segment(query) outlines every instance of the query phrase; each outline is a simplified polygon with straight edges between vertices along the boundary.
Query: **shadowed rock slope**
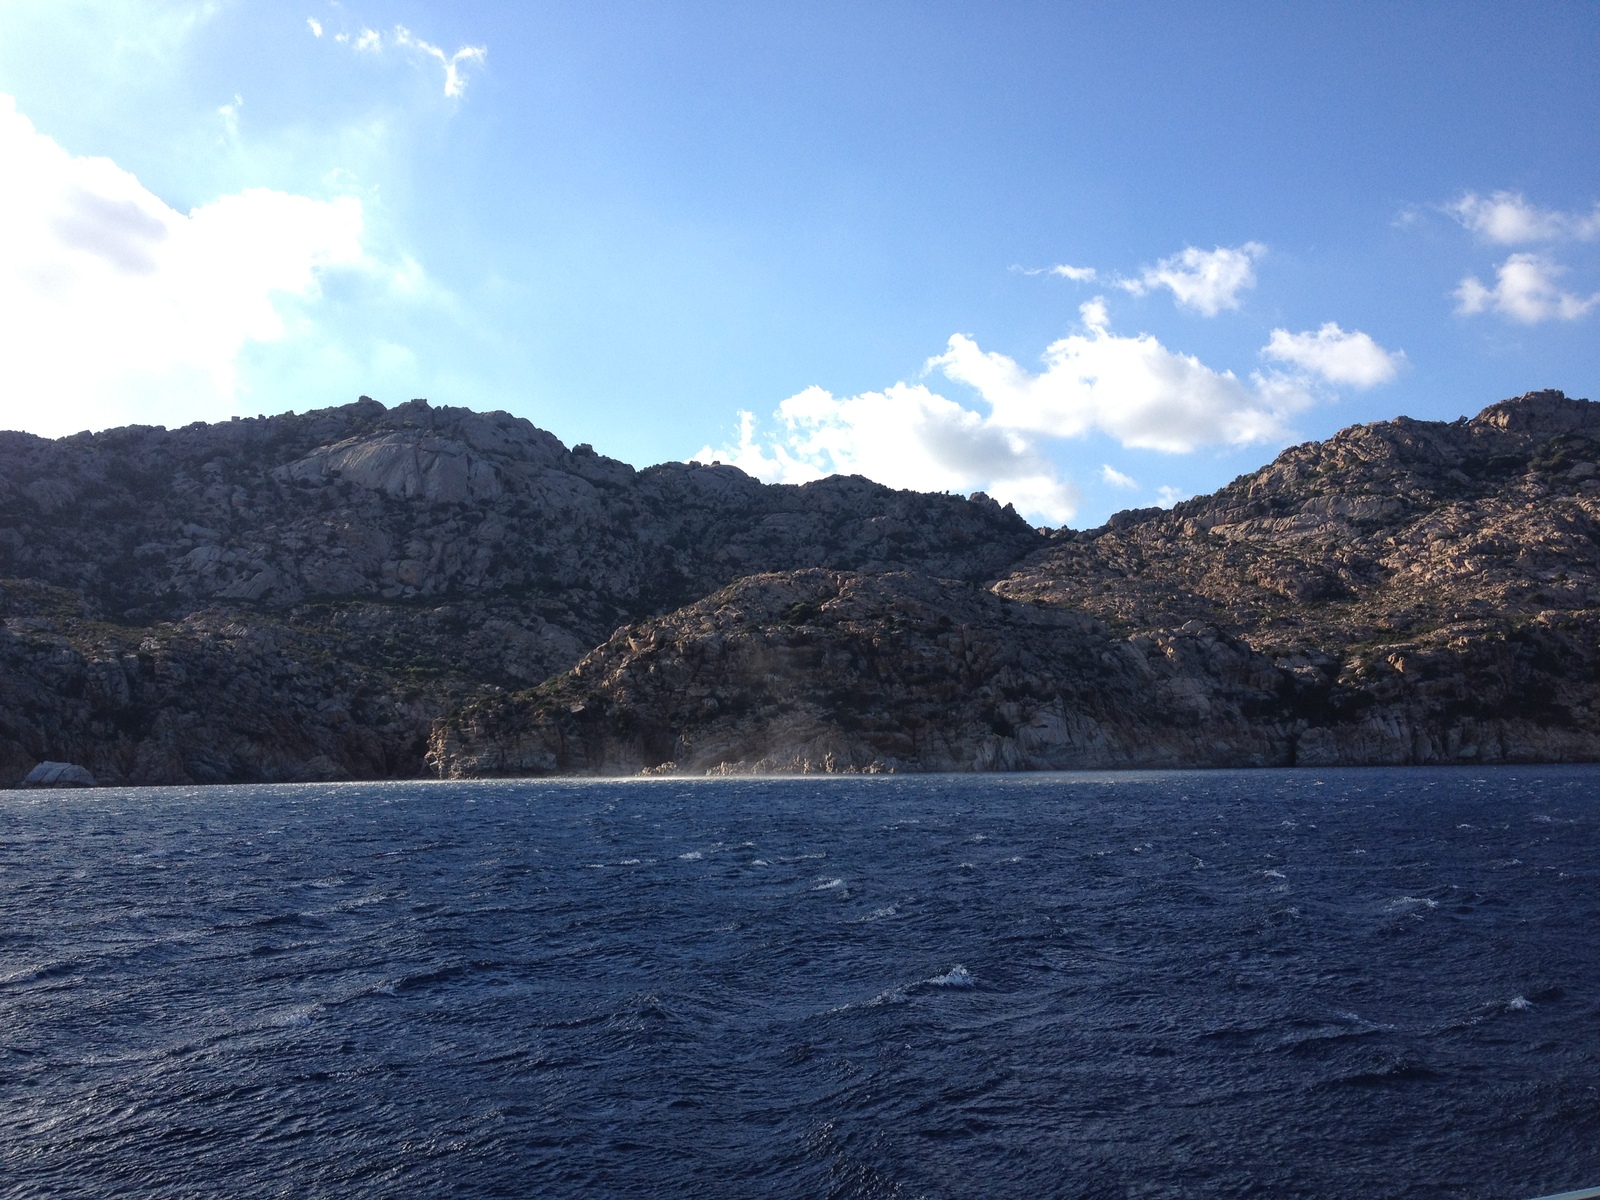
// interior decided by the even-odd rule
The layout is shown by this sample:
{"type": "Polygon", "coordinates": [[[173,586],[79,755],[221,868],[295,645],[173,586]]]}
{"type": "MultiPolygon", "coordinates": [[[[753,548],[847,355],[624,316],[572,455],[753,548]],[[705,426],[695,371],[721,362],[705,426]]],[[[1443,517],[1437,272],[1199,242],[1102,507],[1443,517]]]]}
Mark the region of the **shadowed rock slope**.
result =
{"type": "Polygon", "coordinates": [[[15,784],[41,759],[83,763],[103,782],[208,782],[420,775],[432,722],[470,699],[534,684],[568,668],[621,624],[674,610],[750,573],[818,567],[876,573],[902,569],[977,582],[999,576],[1047,539],[993,501],[895,491],[854,476],[799,486],[766,486],[730,466],[669,463],[641,470],[560,441],[518,418],[411,402],[391,409],[365,398],[337,409],[175,429],[132,427],[53,440],[0,432],[0,784],[15,784]]]}
{"type": "Polygon", "coordinates": [[[1544,391],[1494,405],[1471,420],[1378,422],[1285,451],[1268,467],[1172,509],[1121,513],[1100,530],[1059,533],[984,584],[938,577],[939,571],[807,569],[751,574],[680,610],[628,624],[566,672],[531,690],[477,700],[434,724],[427,758],[443,776],[546,772],[932,770],[1593,760],[1600,749],[1600,405],[1544,391]]]}

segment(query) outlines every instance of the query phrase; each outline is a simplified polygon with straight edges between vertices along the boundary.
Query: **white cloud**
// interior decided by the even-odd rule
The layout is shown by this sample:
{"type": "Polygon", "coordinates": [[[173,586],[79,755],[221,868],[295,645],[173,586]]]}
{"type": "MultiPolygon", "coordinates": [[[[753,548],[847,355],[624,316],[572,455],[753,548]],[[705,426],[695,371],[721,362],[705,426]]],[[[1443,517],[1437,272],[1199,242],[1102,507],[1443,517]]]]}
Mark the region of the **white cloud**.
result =
{"type": "Polygon", "coordinates": [[[322,24],[314,18],[307,18],[307,26],[314,37],[319,38],[323,36],[324,30],[322,24]]]}
{"type": "Polygon", "coordinates": [[[358,52],[374,54],[380,53],[383,47],[382,35],[377,31],[364,27],[354,37],[345,31],[334,35],[334,42],[351,45],[358,52]]]}
{"type": "Polygon", "coordinates": [[[1079,306],[1080,315],[1086,327],[1092,330],[1102,330],[1108,328],[1110,320],[1109,312],[1103,297],[1097,296],[1079,306]]]}
{"type": "Polygon", "coordinates": [[[1465,278],[1455,293],[1460,314],[1474,314],[1493,311],[1527,325],[1551,319],[1573,320],[1584,315],[1600,302],[1600,292],[1584,298],[1561,289],[1556,281],[1567,269],[1538,254],[1516,252],[1497,268],[1497,282],[1491,289],[1475,277],[1465,278]]]}
{"type": "Polygon", "coordinates": [[[1239,292],[1255,286],[1254,261],[1266,254],[1266,247],[1255,241],[1232,248],[1218,247],[1208,252],[1188,246],[1181,253],[1159,261],[1155,267],[1147,268],[1136,278],[1118,280],[1116,285],[1137,296],[1161,288],[1170,289],[1179,305],[1209,316],[1240,307],[1239,292]]]}
{"type": "Polygon", "coordinates": [[[223,122],[224,128],[230,138],[237,138],[239,133],[239,113],[243,106],[242,96],[235,94],[232,102],[218,107],[217,111],[223,122]]]}
{"type": "MultiPolygon", "coordinates": [[[[467,91],[466,67],[473,62],[480,64],[488,57],[488,46],[463,46],[453,54],[447,54],[431,42],[426,42],[404,26],[395,26],[394,33],[389,35],[389,45],[437,63],[445,69],[445,97],[458,98],[467,91]]],[[[363,29],[355,37],[345,34],[334,34],[332,39],[364,54],[381,54],[384,49],[384,36],[375,29],[363,29]]],[[[322,37],[322,25],[311,22],[316,37],[322,37]]]]}
{"type": "MultiPolygon", "coordinates": [[[[784,401],[775,413],[780,429],[764,434],[752,413],[741,413],[738,442],[719,449],[704,447],[695,458],[729,462],[768,482],[802,482],[833,473],[859,473],[891,486],[924,490],[982,490],[1033,518],[1059,524],[1071,518],[1080,503],[1076,487],[1060,477],[1046,452],[1051,441],[1101,432],[1131,446],[1180,453],[1208,445],[1272,441],[1286,436],[1288,415],[1312,402],[1301,379],[1280,375],[1253,375],[1248,383],[1169,349],[1149,335],[1125,336],[1112,333],[1102,298],[1080,306],[1087,332],[1060,339],[1045,350],[1043,372],[1031,373],[1004,355],[985,352],[967,335],[952,335],[945,353],[928,361],[928,367],[975,389],[988,412],[974,411],[921,385],[896,384],[882,391],[840,398],[816,386],[784,401]]],[[[1137,481],[1103,464],[1099,478],[1114,487],[1137,487],[1137,481]]]]}
{"type": "Polygon", "coordinates": [[[174,210],[109,159],[72,156],[17,112],[11,96],[0,97],[0,229],[0,425],[56,434],[159,416],[168,423],[214,418],[233,407],[238,389],[236,359],[247,343],[279,340],[287,330],[277,302],[315,298],[325,272],[345,268],[381,275],[389,269],[369,259],[362,245],[363,209],[355,197],[321,200],[260,188],[227,195],[184,214],[174,210]]]}
{"type": "Polygon", "coordinates": [[[1077,282],[1091,282],[1097,280],[1097,270],[1092,267],[1081,267],[1065,264],[1061,264],[1049,268],[1049,273],[1077,282]]]}
{"type": "Polygon", "coordinates": [[[1266,357],[1293,364],[1313,373],[1334,384],[1348,384],[1358,388],[1368,388],[1388,381],[1394,377],[1405,358],[1403,351],[1387,352],[1363,331],[1346,332],[1335,322],[1326,322],[1317,331],[1292,334],[1282,327],[1271,331],[1269,344],[1260,352],[1266,357]]]}
{"type": "Polygon", "coordinates": [[[948,377],[973,386],[993,410],[992,420],[1002,428],[1054,437],[1074,437],[1097,430],[1133,447],[1185,453],[1207,444],[1240,445],[1277,439],[1286,433],[1285,416],[1311,402],[1310,396],[1292,379],[1254,376],[1248,385],[1229,371],[1215,372],[1196,358],[1171,351],[1150,335],[1124,336],[1110,332],[1104,302],[1098,298],[1079,307],[1089,332],[1060,339],[1045,350],[1043,373],[1031,374],[1003,355],[983,352],[971,339],[959,334],[951,336],[946,353],[929,361],[948,377]]]}
{"type": "Polygon", "coordinates": [[[1056,477],[1055,469],[1025,440],[922,386],[899,383],[882,391],[841,398],[815,386],[781,402],[775,415],[783,429],[761,445],[754,415],[741,412],[739,443],[719,450],[706,446],[695,456],[699,461],[726,461],[765,481],[799,483],[834,474],[861,474],[892,487],[931,491],[985,491],[1002,503],[1011,503],[1022,513],[1054,523],[1066,523],[1078,509],[1078,489],[1056,477]]]}
{"type": "Polygon", "coordinates": [[[1600,203],[1588,214],[1541,209],[1529,203],[1521,193],[1498,191],[1486,198],[1469,191],[1454,203],[1445,206],[1445,210],[1466,228],[1491,242],[1508,245],[1565,240],[1588,240],[1600,235],[1600,203]]]}
{"type": "Polygon", "coordinates": [[[396,26],[393,37],[395,44],[435,59],[443,66],[445,72],[444,93],[445,97],[460,97],[464,92],[465,80],[460,72],[466,63],[481,63],[486,59],[487,50],[486,46],[464,46],[448,57],[441,48],[416,38],[403,26],[396,26]]]}
{"type": "Polygon", "coordinates": [[[786,444],[772,441],[765,449],[757,441],[757,419],[751,411],[741,410],[739,414],[739,437],[737,442],[719,449],[713,448],[708,444],[694,457],[694,461],[731,464],[768,483],[803,483],[824,477],[828,472],[795,456],[786,444]]]}
{"type": "MultiPolygon", "coordinates": [[[[487,46],[463,46],[452,54],[446,54],[442,48],[419,38],[403,25],[396,25],[389,39],[390,45],[437,62],[444,70],[443,95],[448,98],[458,98],[464,94],[466,79],[463,72],[466,66],[473,63],[482,64],[487,56],[487,46]]],[[[364,27],[354,38],[342,32],[334,36],[334,41],[351,45],[359,52],[376,54],[381,52],[384,46],[383,34],[364,27]]],[[[321,37],[319,24],[312,32],[321,37]]]]}
{"type": "Polygon", "coordinates": [[[1187,498],[1189,494],[1178,488],[1168,485],[1163,485],[1157,489],[1159,507],[1170,509],[1178,502],[1187,498]]]}

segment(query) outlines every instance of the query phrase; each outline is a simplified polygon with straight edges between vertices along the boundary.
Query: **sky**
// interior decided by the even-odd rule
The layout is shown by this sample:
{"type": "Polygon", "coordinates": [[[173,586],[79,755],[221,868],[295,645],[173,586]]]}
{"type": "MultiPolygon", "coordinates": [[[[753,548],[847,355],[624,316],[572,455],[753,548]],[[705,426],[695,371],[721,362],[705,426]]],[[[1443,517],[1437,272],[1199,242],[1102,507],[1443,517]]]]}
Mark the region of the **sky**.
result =
{"type": "Polygon", "coordinates": [[[54,436],[133,423],[177,425],[376,399],[503,409],[639,467],[669,459],[731,462],[770,482],[857,472],[897,487],[994,495],[1041,525],[1091,527],[1113,512],[1211,491],[1292,444],[1393,415],[1450,420],[1539,387],[1600,399],[1600,3],[1327,4],[577,3],[349,0],[0,0],[0,427],[54,436]]]}

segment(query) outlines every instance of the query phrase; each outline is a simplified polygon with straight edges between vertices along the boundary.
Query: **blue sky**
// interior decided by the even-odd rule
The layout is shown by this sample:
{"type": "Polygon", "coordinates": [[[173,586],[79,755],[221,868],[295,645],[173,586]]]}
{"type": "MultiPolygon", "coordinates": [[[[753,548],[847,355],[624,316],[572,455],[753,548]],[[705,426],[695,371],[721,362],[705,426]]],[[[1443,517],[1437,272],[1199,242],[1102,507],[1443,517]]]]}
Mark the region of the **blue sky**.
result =
{"type": "Polygon", "coordinates": [[[1291,443],[1397,414],[1449,419],[1534,387],[1600,397],[1600,5],[615,4],[0,0],[0,425],[53,435],[132,422],[167,424],[338,404],[360,395],[506,409],[632,463],[714,456],[775,480],[855,469],[900,487],[991,492],[1046,524],[1094,525],[1112,511],[1212,489],[1291,443]]]}

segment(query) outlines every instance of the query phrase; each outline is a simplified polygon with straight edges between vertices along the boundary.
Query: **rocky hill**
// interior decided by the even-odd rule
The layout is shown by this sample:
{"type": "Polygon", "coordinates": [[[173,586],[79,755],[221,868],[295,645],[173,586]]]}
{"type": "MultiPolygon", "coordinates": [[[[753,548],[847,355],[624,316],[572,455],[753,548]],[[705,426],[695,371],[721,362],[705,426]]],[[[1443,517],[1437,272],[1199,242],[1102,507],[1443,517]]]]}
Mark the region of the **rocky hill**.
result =
{"type": "Polygon", "coordinates": [[[432,722],[472,698],[535,684],[568,668],[621,624],[670,611],[749,573],[814,566],[876,573],[903,569],[977,582],[995,577],[1045,539],[1017,516],[988,500],[893,491],[860,478],[833,478],[802,487],[763,485],[731,466],[668,463],[641,471],[560,441],[518,418],[410,403],[390,409],[366,398],[340,409],[172,429],[133,427],[54,440],[0,432],[0,783],[13,784],[46,758],[87,765],[102,782],[193,782],[419,775],[432,722]]]}
{"type": "Polygon", "coordinates": [[[170,430],[136,427],[53,440],[0,432],[0,784],[16,784],[41,760],[83,764],[102,782],[203,782],[564,772],[1040,769],[1046,767],[1600,759],[1600,406],[1545,391],[1495,405],[1469,421],[1376,423],[1286,451],[1267,467],[1177,508],[1120,513],[1100,530],[1040,532],[990,500],[894,491],[855,477],[767,487],[730,466],[670,463],[637,471],[504,414],[362,401],[332,410],[170,430]]]}
{"type": "Polygon", "coordinates": [[[748,576],[681,610],[625,626],[567,672],[531,690],[478,701],[436,723],[428,759],[440,773],[849,771],[1595,760],[1600,748],[1600,406],[1547,391],[1496,404],[1472,419],[1443,424],[1403,419],[1348,429],[1325,442],[1298,446],[1218,492],[1168,509],[1121,513],[1097,531],[1061,531],[981,587],[924,572],[808,569],[748,576]]]}

